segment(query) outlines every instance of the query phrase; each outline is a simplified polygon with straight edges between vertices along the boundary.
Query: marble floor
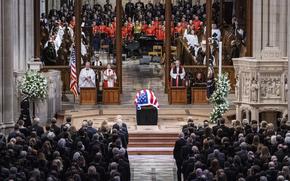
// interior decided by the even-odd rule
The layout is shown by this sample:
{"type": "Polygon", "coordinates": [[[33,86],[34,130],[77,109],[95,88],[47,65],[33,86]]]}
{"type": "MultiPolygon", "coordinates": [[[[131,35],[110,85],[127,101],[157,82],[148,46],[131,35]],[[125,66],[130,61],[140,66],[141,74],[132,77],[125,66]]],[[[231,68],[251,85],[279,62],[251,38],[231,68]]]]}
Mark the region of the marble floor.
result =
{"type": "Polygon", "coordinates": [[[131,181],[176,181],[177,179],[175,162],[172,156],[173,155],[131,155],[129,156],[131,171],[131,181]]]}
{"type": "Polygon", "coordinates": [[[150,63],[150,65],[139,65],[139,59],[134,60],[132,59],[128,59],[128,61],[124,61],[122,65],[122,69],[123,93],[121,97],[121,103],[124,105],[128,104],[131,105],[134,101],[136,93],[136,92],[145,88],[149,88],[150,87],[153,91],[158,99],[160,105],[167,105],[168,103],[168,98],[166,94],[164,92],[164,73],[163,69],[159,63],[150,63]]]}

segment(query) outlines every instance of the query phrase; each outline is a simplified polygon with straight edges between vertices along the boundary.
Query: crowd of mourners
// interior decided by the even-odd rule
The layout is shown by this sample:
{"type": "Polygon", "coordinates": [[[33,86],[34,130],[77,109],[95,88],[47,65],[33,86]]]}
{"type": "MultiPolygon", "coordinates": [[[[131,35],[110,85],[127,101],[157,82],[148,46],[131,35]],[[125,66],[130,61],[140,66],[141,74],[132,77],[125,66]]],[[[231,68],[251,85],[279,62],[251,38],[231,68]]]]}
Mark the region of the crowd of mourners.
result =
{"type": "Polygon", "coordinates": [[[32,125],[25,127],[25,123],[22,119],[15,124],[14,129],[7,137],[1,133],[0,138],[0,180],[3,181],[61,181],[59,180],[76,181],[86,180],[89,181],[130,181],[130,168],[126,149],[128,142],[128,133],[126,124],[122,122],[121,117],[117,116],[116,122],[113,126],[109,126],[108,122],[104,121],[99,129],[93,128],[93,122],[84,120],[80,129],[77,130],[71,123],[71,119],[67,118],[65,123],[60,126],[58,126],[54,118],[44,128],[39,125],[39,118],[34,119],[32,125]]]}
{"type": "Polygon", "coordinates": [[[180,181],[183,175],[184,181],[209,181],[213,180],[222,181],[281,181],[290,180],[290,123],[286,118],[280,119],[274,124],[263,121],[259,124],[255,119],[250,122],[247,120],[240,121],[236,120],[232,122],[232,126],[228,127],[225,123],[224,119],[220,118],[217,125],[210,127],[208,121],[204,121],[203,125],[195,125],[192,119],[188,119],[188,124],[184,126],[175,144],[174,155],[178,169],[178,180],[180,181]]]}

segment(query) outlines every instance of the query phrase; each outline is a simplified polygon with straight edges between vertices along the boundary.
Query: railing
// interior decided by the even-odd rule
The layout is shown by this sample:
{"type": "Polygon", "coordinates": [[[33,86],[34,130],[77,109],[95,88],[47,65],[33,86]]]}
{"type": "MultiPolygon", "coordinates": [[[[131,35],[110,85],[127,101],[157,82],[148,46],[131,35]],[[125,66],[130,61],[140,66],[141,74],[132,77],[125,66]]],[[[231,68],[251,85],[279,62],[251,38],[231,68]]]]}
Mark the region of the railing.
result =
{"type": "Polygon", "coordinates": [[[190,51],[189,51],[187,43],[180,37],[179,39],[178,37],[177,44],[177,57],[181,62],[184,65],[193,65],[194,63],[194,58],[190,51]]]}

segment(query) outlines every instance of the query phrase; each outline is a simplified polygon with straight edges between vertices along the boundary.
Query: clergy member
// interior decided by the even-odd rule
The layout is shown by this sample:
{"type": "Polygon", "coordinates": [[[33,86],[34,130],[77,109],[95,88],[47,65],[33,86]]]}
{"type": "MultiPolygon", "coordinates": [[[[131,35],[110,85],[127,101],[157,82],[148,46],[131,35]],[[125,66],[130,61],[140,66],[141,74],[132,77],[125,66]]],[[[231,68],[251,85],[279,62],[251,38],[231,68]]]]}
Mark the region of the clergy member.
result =
{"type": "Polygon", "coordinates": [[[94,70],[90,68],[90,62],[86,62],[85,66],[86,67],[82,69],[79,76],[79,86],[80,88],[85,87],[94,87],[96,86],[95,81],[95,74],[94,70]]]}
{"type": "Polygon", "coordinates": [[[110,88],[114,87],[115,83],[117,79],[117,77],[115,71],[112,69],[110,64],[107,64],[107,68],[103,73],[104,87],[106,88],[110,88]]]}
{"type": "Polygon", "coordinates": [[[171,83],[173,87],[176,87],[183,86],[184,79],[186,74],[185,71],[185,69],[180,65],[180,61],[178,59],[175,63],[175,66],[172,67],[170,73],[171,79],[171,83]]]}

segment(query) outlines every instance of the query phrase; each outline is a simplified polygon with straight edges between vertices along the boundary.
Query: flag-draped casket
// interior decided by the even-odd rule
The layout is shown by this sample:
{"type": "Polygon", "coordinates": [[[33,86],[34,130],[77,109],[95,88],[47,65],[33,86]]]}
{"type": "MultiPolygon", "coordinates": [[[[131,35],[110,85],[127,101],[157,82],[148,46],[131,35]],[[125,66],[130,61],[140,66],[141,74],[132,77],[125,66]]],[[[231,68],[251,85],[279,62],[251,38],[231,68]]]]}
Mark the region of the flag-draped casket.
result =
{"type": "Polygon", "coordinates": [[[139,91],[138,91],[135,98],[136,112],[137,124],[140,125],[157,125],[158,118],[158,114],[159,104],[157,99],[153,91],[149,89],[144,89],[139,91]]]}

